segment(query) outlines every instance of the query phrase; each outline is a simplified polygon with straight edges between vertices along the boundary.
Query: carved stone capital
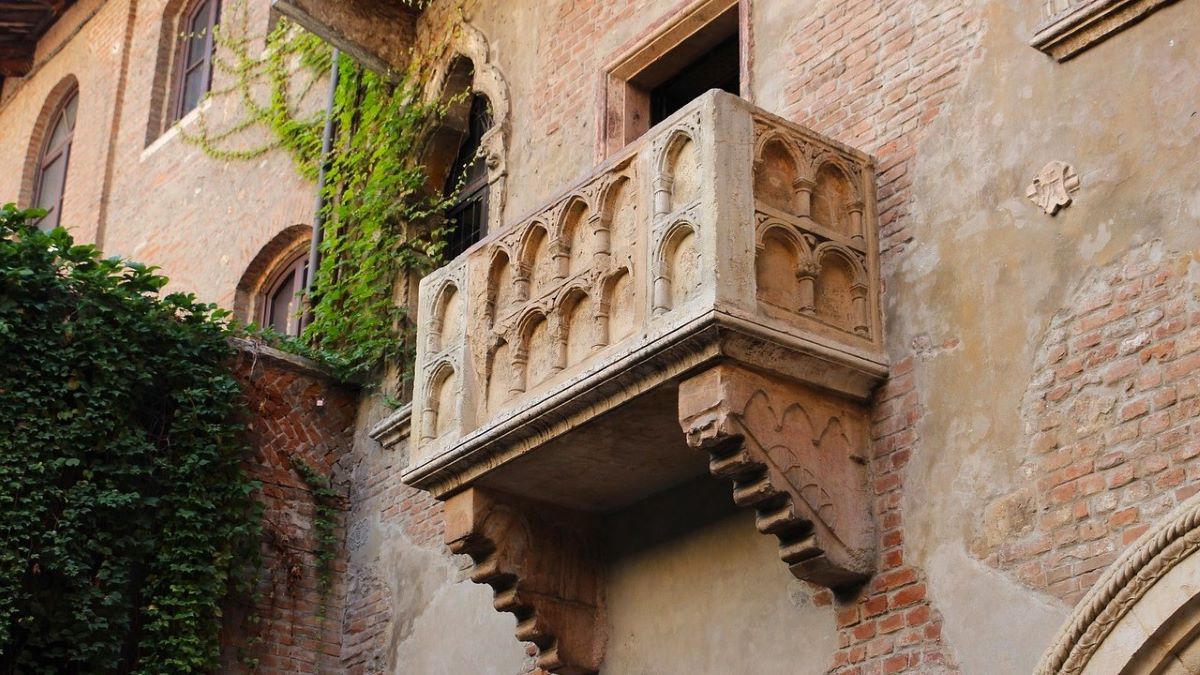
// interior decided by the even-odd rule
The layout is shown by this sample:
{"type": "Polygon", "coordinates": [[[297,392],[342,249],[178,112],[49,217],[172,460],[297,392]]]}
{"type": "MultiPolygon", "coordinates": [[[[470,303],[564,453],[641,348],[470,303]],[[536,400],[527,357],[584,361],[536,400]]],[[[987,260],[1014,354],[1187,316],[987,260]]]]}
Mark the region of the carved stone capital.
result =
{"type": "Polygon", "coordinates": [[[838,590],[862,582],[873,573],[875,562],[874,535],[865,462],[869,428],[869,414],[862,405],[783,379],[723,363],[680,383],[680,421],[690,446],[709,452],[711,474],[732,480],[735,503],[756,509],[758,531],[779,537],[781,556],[796,577],[838,590]]]}
{"type": "Polygon", "coordinates": [[[470,556],[474,563],[471,580],[493,587],[495,609],[514,614],[517,620],[516,636],[520,640],[533,643],[538,649],[537,667],[559,675],[590,675],[598,672],[604,655],[606,625],[603,602],[603,582],[598,525],[590,516],[483,489],[472,488],[455,495],[445,502],[447,544],[453,552],[470,556]]]}

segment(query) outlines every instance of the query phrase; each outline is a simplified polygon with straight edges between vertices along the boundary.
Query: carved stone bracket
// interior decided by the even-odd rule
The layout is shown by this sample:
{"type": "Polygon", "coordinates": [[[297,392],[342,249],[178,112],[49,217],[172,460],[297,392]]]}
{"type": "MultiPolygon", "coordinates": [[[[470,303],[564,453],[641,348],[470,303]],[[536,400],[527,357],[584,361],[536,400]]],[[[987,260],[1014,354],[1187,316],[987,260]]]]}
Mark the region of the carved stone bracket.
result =
{"type": "Polygon", "coordinates": [[[723,363],[680,383],[679,416],[690,446],[709,452],[711,474],[732,480],[735,503],[756,509],[758,531],[779,537],[780,555],[796,577],[838,590],[862,582],[873,573],[875,562],[874,537],[865,463],[869,417],[864,406],[793,382],[723,363]]]}
{"type": "Polygon", "coordinates": [[[599,553],[599,528],[590,516],[474,487],[451,497],[445,502],[447,523],[446,540],[452,552],[469,555],[474,563],[471,580],[493,587],[496,610],[515,614],[517,621],[516,638],[535,644],[539,651],[536,665],[543,670],[561,675],[586,675],[598,673],[604,654],[606,621],[604,617],[602,564],[599,553]]]}

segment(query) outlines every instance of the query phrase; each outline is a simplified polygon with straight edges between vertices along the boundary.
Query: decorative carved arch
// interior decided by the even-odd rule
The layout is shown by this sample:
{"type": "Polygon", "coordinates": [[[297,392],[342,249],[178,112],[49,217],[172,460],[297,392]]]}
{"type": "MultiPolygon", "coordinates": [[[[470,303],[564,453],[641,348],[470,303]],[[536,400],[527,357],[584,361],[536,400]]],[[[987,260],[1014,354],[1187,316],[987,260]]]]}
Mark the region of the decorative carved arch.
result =
{"type": "Polygon", "coordinates": [[[458,151],[465,131],[471,103],[469,93],[480,94],[487,98],[492,114],[492,126],[483,136],[481,142],[488,174],[489,191],[488,208],[488,232],[500,231],[506,197],[507,151],[511,130],[511,100],[507,83],[492,59],[487,39],[480,30],[464,22],[451,36],[447,59],[436,69],[427,90],[432,99],[455,103],[449,106],[441,122],[429,132],[421,155],[429,180],[427,189],[438,192],[442,189],[458,151]]]}
{"type": "Polygon", "coordinates": [[[849,265],[855,276],[854,280],[857,285],[867,285],[867,271],[862,261],[850,250],[837,242],[827,241],[818,245],[813,252],[813,258],[819,265],[826,256],[836,256],[841,258],[849,265]]]}
{"type": "Polygon", "coordinates": [[[654,258],[656,265],[660,268],[665,265],[667,255],[680,240],[690,234],[694,235],[698,235],[698,228],[690,220],[680,219],[670,225],[655,251],[654,258]]]}
{"type": "MultiPolygon", "coordinates": [[[[449,359],[443,359],[433,367],[426,381],[424,406],[422,412],[422,425],[421,434],[424,440],[431,440],[440,436],[437,428],[442,423],[443,415],[450,411],[442,410],[440,398],[441,391],[450,378],[457,376],[457,370],[449,359]]],[[[450,399],[456,402],[462,398],[455,392],[450,399]]],[[[461,382],[456,382],[455,387],[461,386],[461,382]]],[[[453,411],[457,417],[457,411],[453,411]]]]}
{"type": "Polygon", "coordinates": [[[460,292],[458,285],[453,279],[445,279],[437,288],[436,293],[432,296],[434,300],[432,307],[431,320],[429,335],[429,348],[432,353],[437,353],[443,350],[442,337],[446,325],[447,311],[451,299],[460,292]]]}
{"type": "Polygon", "coordinates": [[[1200,597],[1184,593],[1182,581],[1193,587],[1200,576],[1200,502],[1200,495],[1194,495],[1145,533],[1110,566],[1076,607],[1071,617],[1061,629],[1035,671],[1039,675],[1073,675],[1087,673],[1138,673],[1161,672],[1155,668],[1194,638],[1200,622],[1200,597]],[[1180,627],[1188,634],[1179,641],[1180,627]]]}
{"type": "Polygon", "coordinates": [[[515,276],[512,269],[513,260],[506,246],[498,243],[493,249],[488,264],[486,296],[485,301],[485,316],[489,325],[494,324],[498,312],[504,309],[498,306],[501,298],[501,286],[504,270],[508,268],[511,284],[511,277],[515,276]]]}
{"type": "Polygon", "coordinates": [[[803,236],[790,224],[776,220],[766,222],[758,228],[756,236],[756,248],[762,249],[768,237],[776,237],[790,246],[795,254],[798,262],[802,264],[813,259],[813,250],[803,236]]]}
{"type": "Polygon", "coordinates": [[[662,150],[656,160],[656,170],[660,176],[672,177],[673,163],[685,143],[690,142],[695,143],[696,141],[691,132],[684,128],[676,128],[671,132],[663,145],[662,150]]]}
{"type": "Polygon", "coordinates": [[[46,134],[50,131],[47,127],[51,124],[59,111],[72,95],[79,96],[79,81],[73,74],[67,74],[50,89],[36,118],[30,135],[18,198],[18,202],[24,206],[32,205],[41,155],[46,142],[46,134]]]}
{"type": "Polygon", "coordinates": [[[285,228],[270,239],[259,251],[247,266],[236,286],[234,304],[234,314],[240,320],[248,323],[261,314],[262,294],[280,267],[310,246],[312,235],[312,227],[305,224],[295,224],[285,228]]]}
{"type": "Polygon", "coordinates": [[[782,148],[791,159],[798,176],[805,176],[812,168],[804,159],[790,140],[780,130],[770,130],[758,137],[755,142],[754,155],[756,163],[761,161],[768,145],[776,144],[782,148]]]}

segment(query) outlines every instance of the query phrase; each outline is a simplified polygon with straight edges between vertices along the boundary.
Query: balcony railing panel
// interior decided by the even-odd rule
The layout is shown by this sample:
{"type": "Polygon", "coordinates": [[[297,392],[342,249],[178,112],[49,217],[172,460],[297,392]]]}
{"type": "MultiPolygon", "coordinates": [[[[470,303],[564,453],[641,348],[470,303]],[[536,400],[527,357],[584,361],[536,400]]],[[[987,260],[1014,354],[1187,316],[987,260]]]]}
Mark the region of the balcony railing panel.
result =
{"type": "Polygon", "coordinates": [[[414,410],[414,443],[405,479],[442,495],[579,425],[589,414],[599,416],[637,395],[713,360],[730,358],[861,400],[885,372],[881,337],[873,167],[868,156],[763,112],[734,96],[713,92],[692,103],[541,208],[485,240],[422,281],[414,410]]]}

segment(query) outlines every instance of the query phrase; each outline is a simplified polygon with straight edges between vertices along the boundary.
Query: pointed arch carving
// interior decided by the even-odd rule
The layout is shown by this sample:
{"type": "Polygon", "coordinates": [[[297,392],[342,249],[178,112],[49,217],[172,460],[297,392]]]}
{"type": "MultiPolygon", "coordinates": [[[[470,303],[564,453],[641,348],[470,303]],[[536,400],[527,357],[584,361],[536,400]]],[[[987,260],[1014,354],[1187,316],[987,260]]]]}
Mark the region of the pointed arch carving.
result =
{"type": "Polygon", "coordinates": [[[507,82],[493,60],[487,37],[476,27],[464,21],[451,35],[447,58],[434,72],[427,90],[431,98],[447,102],[463,99],[450,106],[441,123],[431,130],[421,154],[429,179],[428,189],[440,193],[459,149],[460,142],[465,132],[471,97],[462,94],[473,93],[486,97],[492,114],[492,126],[483,134],[481,145],[487,171],[489,188],[487,226],[489,233],[501,230],[506,196],[508,147],[511,134],[511,99],[507,82]]]}

